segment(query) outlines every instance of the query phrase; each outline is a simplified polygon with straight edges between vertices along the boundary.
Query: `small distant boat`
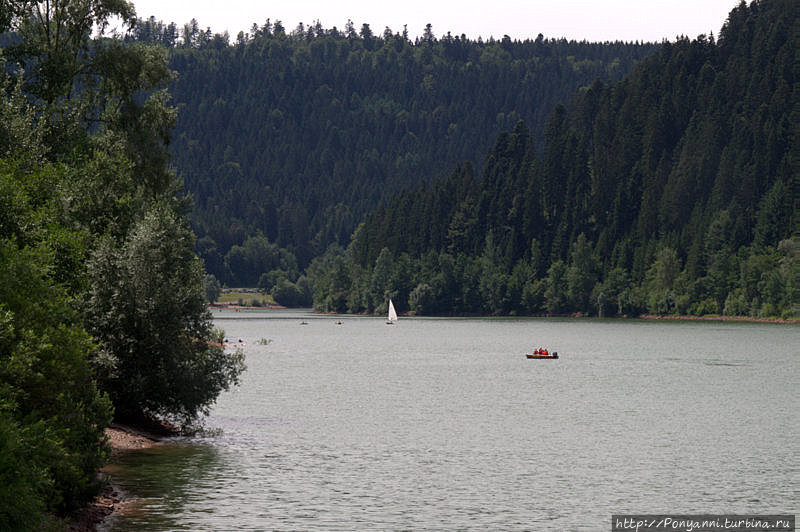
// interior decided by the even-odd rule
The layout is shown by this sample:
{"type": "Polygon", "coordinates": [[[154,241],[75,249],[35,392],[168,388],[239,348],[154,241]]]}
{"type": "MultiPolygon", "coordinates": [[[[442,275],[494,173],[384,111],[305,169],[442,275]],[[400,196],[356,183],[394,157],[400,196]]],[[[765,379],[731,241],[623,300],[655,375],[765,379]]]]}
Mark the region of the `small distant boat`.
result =
{"type": "Polygon", "coordinates": [[[300,322],[300,325],[308,325],[308,322],[304,320],[300,322]]]}
{"type": "Polygon", "coordinates": [[[398,317],[394,306],[391,299],[389,299],[389,306],[388,315],[386,323],[388,325],[394,325],[398,321],[398,317]]]}
{"type": "Polygon", "coordinates": [[[559,357],[557,352],[554,352],[546,354],[537,353],[527,353],[525,358],[532,359],[558,359],[559,357]]]}
{"type": "Polygon", "coordinates": [[[343,324],[342,321],[338,320],[335,323],[335,325],[341,325],[343,324]]]}

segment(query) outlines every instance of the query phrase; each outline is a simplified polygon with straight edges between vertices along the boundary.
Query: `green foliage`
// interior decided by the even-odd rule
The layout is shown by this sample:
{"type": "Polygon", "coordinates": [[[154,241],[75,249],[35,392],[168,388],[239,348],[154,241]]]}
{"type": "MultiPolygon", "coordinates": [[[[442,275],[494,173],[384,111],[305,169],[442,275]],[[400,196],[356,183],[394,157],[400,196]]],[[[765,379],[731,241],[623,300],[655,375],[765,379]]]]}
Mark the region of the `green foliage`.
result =
{"type": "Polygon", "coordinates": [[[570,308],[585,312],[590,311],[590,300],[591,292],[597,282],[596,265],[596,260],[592,252],[591,247],[587,241],[585,236],[582,232],[572,246],[571,264],[567,271],[567,292],[570,308]]]}
{"type": "Polygon", "coordinates": [[[136,417],[143,415],[176,418],[184,423],[192,422],[200,414],[205,414],[220,392],[235,384],[244,368],[241,354],[227,354],[214,343],[215,336],[202,287],[203,271],[199,260],[193,255],[193,236],[169,208],[157,203],[134,228],[127,240],[119,246],[109,239],[104,240],[93,254],[89,267],[91,286],[87,303],[88,324],[114,364],[103,377],[103,386],[109,393],[120,416],[136,417]]]}
{"type": "Polygon", "coordinates": [[[668,247],[660,250],[647,273],[648,310],[652,313],[665,315],[670,314],[679,314],[676,285],[676,281],[681,271],[681,266],[675,250],[668,247]]]}
{"type": "Polygon", "coordinates": [[[93,26],[102,28],[115,16],[130,24],[134,19],[132,4],[119,0],[103,0],[85,5],[66,0],[39,4],[13,18],[10,25],[23,39],[7,51],[18,62],[27,82],[23,89],[49,125],[41,136],[49,159],[58,163],[65,174],[52,181],[63,219],[79,232],[73,243],[62,239],[57,249],[55,279],[68,281],[70,289],[86,299],[84,323],[100,342],[103,350],[91,359],[104,387],[114,400],[118,415],[171,415],[187,422],[206,411],[218,393],[234,382],[242,368],[241,361],[214,350],[210,343],[213,337],[204,297],[202,267],[193,252],[194,241],[182,219],[189,207],[173,171],[168,167],[170,132],[177,118],[164,86],[172,77],[164,48],[124,42],[117,38],[90,39],[93,26]],[[151,367],[130,360],[133,354],[156,356],[167,352],[172,341],[172,352],[151,376],[151,367]],[[175,377],[175,390],[157,386],[175,377]],[[103,315],[103,310],[121,311],[118,316],[103,315]]]}
{"type": "Polygon", "coordinates": [[[269,291],[278,279],[270,275],[264,281],[268,283],[268,279],[273,282],[267,286],[261,286],[261,275],[274,271],[281,271],[284,275],[293,279],[297,279],[297,263],[294,255],[270,242],[262,235],[247,238],[241,246],[237,245],[232,247],[225,257],[224,262],[227,271],[236,272],[229,277],[235,286],[258,286],[269,291]]]}
{"type": "Polygon", "coordinates": [[[568,289],[567,268],[563,261],[559,260],[552,263],[547,273],[545,295],[547,311],[551,313],[564,313],[567,309],[567,297],[568,289]]]}
{"type": "Polygon", "coordinates": [[[276,285],[281,279],[286,279],[287,276],[285,271],[280,270],[272,270],[265,273],[262,273],[259,279],[257,287],[261,292],[270,293],[276,285]]]}
{"type": "Polygon", "coordinates": [[[435,297],[431,286],[426,283],[419,283],[412,291],[409,296],[409,308],[416,313],[421,315],[429,313],[429,309],[435,305],[435,297]]]}
{"type": "Polygon", "coordinates": [[[16,487],[0,517],[0,524],[7,523],[12,529],[37,521],[40,509],[63,513],[74,508],[96,493],[98,488],[95,472],[107,455],[102,432],[110,420],[111,411],[108,399],[100,394],[93,380],[87,356],[95,350],[91,339],[82,327],[66,290],[56,279],[74,280],[76,261],[69,258],[71,247],[63,245],[72,237],[57,223],[58,213],[53,203],[46,172],[36,176],[15,173],[15,168],[0,160],[0,212],[13,214],[13,219],[0,224],[0,427],[3,463],[15,462],[12,468],[0,468],[0,485],[16,487]]]}
{"type": "Polygon", "coordinates": [[[618,267],[611,271],[603,282],[595,287],[593,291],[594,298],[599,315],[615,314],[622,315],[628,312],[629,308],[628,306],[632,297],[631,293],[629,275],[625,269],[618,267]]]}
{"type": "MultiPolygon", "coordinates": [[[[791,0],[767,0],[736,6],[716,41],[705,36],[663,44],[659,53],[640,62],[624,80],[608,85],[599,80],[576,93],[569,106],[555,105],[544,129],[545,144],[538,150],[537,135],[520,122],[509,132],[500,134],[487,153],[480,179],[473,178],[471,165],[457,166],[450,175],[403,191],[364,217],[347,250],[335,263],[336,274],[319,262],[309,271],[314,283],[315,305],[323,309],[331,300],[334,277],[337,302],[346,301],[351,311],[374,312],[382,291],[395,290],[385,265],[405,256],[411,281],[393,301],[402,303],[417,286],[412,303],[428,313],[549,313],[634,314],[647,311],[660,314],[730,314],[769,317],[798,316],[796,203],[791,194],[796,177],[790,163],[794,140],[791,128],[797,107],[794,77],[795,51],[790,28],[798,21],[791,0]]],[[[510,57],[493,49],[492,62],[508,62],[510,57]]]]}
{"type": "Polygon", "coordinates": [[[11,19],[11,26],[23,39],[10,50],[13,57],[23,60],[30,65],[29,91],[50,105],[61,99],[70,99],[78,85],[89,83],[94,86],[92,78],[98,72],[95,68],[97,56],[86,59],[93,41],[89,40],[94,27],[106,28],[113,17],[119,17],[123,22],[130,23],[134,16],[133,5],[124,0],[97,0],[77,6],[73,0],[56,0],[29,2],[18,0],[9,0],[3,3],[4,9],[7,4],[18,15],[11,19]]]}
{"type": "Polygon", "coordinates": [[[39,487],[47,484],[48,479],[32,452],[38,450],[39,444],[34,438],[28,438],[9,412],[10,408],[4,404],[0,409],[0,502],[0,530],[19,531],[39,529],[44,521],[45,500],[39,491],[39,487]]]}
{"type": "MultiPolygon", "coordinates": [[[[37,119],[36,114],[32,112],[23,92],[23,80],[21,76],[15,79],[0,74],[0,93],[7,96],[0,99],[0,157],[6,157],[15,156],[17,164],[36,165],[44,160],[46,149],[43,143],[43,139],[45,131],[41,119],[37,119]]],[[[0,71],[6,71],[6,61],[0,55],[0,71]]]]}
{"type": "Polygon", "coordinates": [[[281,278],[274,286],[271,292],[273,299],[280,305],[288,307],[306,307],[311,306],[312,302],[307,285],[302,285],[299,281],[297,285],[285,278],[281,278]]]}
{"type": "MultiPolygon", "coordinates": [[[[199,29],[197,20],[187,25],[181,41],[177,40],[174,26],[151,19],[139,21],[128,38],[170,46],[170,66],[179,73],[169,91],[180,108],[172,150],[176,167],[186,178],[186,187],[196,200],[193,223],[201,239],[208,236],[220,257],[259,233],[294,255],[302,269],[334,242],[345,246],[363,215],[406,188],[442,175],[463,161],[479,162],[494,137],[523,119],[533,128],[533,136],[539,143],[549,110],[578,87],[591,84],[596,78],[617,80],[636,62],[659,48],[653,44],[575,42],[562,39],[472,41],[462,35],[435,37],[432,28],[427,28],[429,37],[416,43],[390,31],[380,35],[353,26],[351,33],[317,26],[288,33],[267,22],[229,43],[226,35],[214,36],[199,29]]],[[[254,285],[259,276],[245,284],[249,272],[206,259],[208,270],[225,283],[254,285]]],[[[453,254],[465,250],[458,247],[468,227],[453,223],[453,254]]],[[[461,208],[468,211],[472,197],[461,208]]]]}
{"type": "Polygon", "coordinates": [[[212,342],[219,336],[212,330],[202,288],[203,272],[184,218],[189,208],[174,173],[169,169],[167,144],[175,116],[162,85],[171,78],[164,50],[142,45],[124,45],[119,39],[91,38],[92,29],[104,29],[111,18],[134,19],[132,4],[121,0],[25,2],[14,0],[0,2],[0,31],[11,30],[20,38],[0,52],[0,530],[37,530],[55,528],[57,521],[42,514],[64,516],[99,492],[97,472],[108,456],[104,430],[111,421],[112,409],[108,396],[100,391],[96,378],[117,403],[117,415],[172,415],[186,422],[205,412],[220,391],[233,384],[244,367],[240,355],[229,356],[212,342]],[[77,311],[89,294],[85,313],[77,311]]]}

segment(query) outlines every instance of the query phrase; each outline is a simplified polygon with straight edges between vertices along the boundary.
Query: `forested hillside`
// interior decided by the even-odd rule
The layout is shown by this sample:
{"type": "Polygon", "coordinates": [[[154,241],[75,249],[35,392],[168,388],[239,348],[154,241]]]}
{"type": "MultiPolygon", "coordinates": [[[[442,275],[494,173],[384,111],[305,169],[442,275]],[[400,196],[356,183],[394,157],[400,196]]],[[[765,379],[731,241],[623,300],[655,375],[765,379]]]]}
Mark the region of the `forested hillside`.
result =
{"type": "Polygon", "coordinates": [[[245,239],[261,234],[270,242],[293,252],[301,268],[333,242],[345,245],[364,214],[401,190],[448,173],[457,163],[470,160],[479,165],[493,139],[521,119],[531,124],[533,139],[541,139],[549,111],[578,87],[591,84],[596,79],[619,80],[635,62],[659,49],[653,44],[611,43],[600,44],[540,38],[523,42],[504,39],[485,42],[449,35],[436,37],[431,26],[417,43],[387,28],[377,35],[364,23],[358,32],[350,23],[343,31],[301,25],[289,32],[269,21],[230,44],[224,36],[199,31],[196,23],[187,25],[179,42],[176,27],[150,20],[140,23],[132,38],[163,43],[172,48],[170,65],[179,75],[169,90],[180,111],[172,146],[173,160],[195,202],[193,222],[200,238],[199,248],[209,271],[227,283],[255,286],[262,269],[280,266],[273,261],[252,259],[263,266],[247,266],[239,255],[246,246],[249,255],[259,254],[245,239]]]}
{"type": "Polygon", "coordinates": [[[544,151],[539,155],[535,135],[521,122],[509,133],[500,134],[487,157],[480,177],[467,162],[445,178],[403,193],[366,217],[347,251],[335,247],[311,265],[315,304],[319,309],[358,312],[383,311],[389,296],[404,309],[424,313],[586,313],[604,315],[649,312],[664,314],[790,316],[800,314],[800,241],[798,235],[798,172],[792,158],[799,115],[796,48],[797,8],[792,0],[764,0],[740,5],[731,12],[717,40],[706,36],[663,44],[660,52],[638,64],[631,74],[618,83],[595,82],[566,107],[557,104],[546,123],[544,151]]]}

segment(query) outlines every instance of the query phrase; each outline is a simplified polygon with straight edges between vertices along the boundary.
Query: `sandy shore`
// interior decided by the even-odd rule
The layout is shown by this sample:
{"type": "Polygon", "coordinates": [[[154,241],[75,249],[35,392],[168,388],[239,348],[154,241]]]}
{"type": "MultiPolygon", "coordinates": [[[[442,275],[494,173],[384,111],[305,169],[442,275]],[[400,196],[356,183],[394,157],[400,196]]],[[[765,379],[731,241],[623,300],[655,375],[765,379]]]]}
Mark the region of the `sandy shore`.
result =
{"type": "Polygon", "coordinates": [[[120,452],[139,449],[143,449],[162,444],[157,436],[125,425],[113,424],[105,432],[109,439],[112,451],[112,456],[120,452]]]}

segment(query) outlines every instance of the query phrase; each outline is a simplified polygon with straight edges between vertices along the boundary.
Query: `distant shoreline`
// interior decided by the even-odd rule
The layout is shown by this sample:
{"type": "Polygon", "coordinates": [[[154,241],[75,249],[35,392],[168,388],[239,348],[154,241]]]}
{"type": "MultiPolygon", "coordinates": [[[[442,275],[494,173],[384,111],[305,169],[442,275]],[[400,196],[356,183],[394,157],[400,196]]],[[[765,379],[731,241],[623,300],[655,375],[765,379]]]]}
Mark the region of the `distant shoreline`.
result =
{"type": "Polygon", "coordinates": [[[740,316],[667,316],[646,314],[638,315],[638,319],[659,320],[668,320],[705,321],[741,322],[761,323],[788,324],[800,324],[800,319],[763,318],[740,316]]]}
{"type": "MultiPolygon", "coordinates": [[[[445,314],[421,315],[418,317],[460,317],[483,318],[499,317],[520,318],[524,317],[539,318],[569,318],[592,319],[633,319],[683,321],[709,321],[786,324],[795,325],[800,324],[800,318],[785,319],[779,318],[765,318],[742,316],[733,316],[715,315],[703,316],[681,315],[663,315],[649,314],[605,316],[601,318],[597,316],[591,316],[581,313],[559,314],[545,314],[491,315],[475,313],[447,313],[445,314]]],[[[217,310],[255,311],[262,310],[292,310],[294,308],[277,305],[266,307],[232,305],[228,304],[212,304],[209,308],[217,310]]],[[[293,310],[310,310],[316,315],[368,316],[379,317],[383,314],[355,314],[313,310],[306,307],[299,307],[293,310]]],[[[411,311],[404,313],[400,313],[400,317],[414,317],[418,315],[411,311]]]]}
{"type": "Polygon", "coordinates": [[[270,310],[285,309],[288,308],[277,304],[268,304],[261,306],[255,306],[239,305],[235,303],[212,303],[214,304],[209,304],[209,308],[219,310],[227,309],[234,310],[270,310]]]}

